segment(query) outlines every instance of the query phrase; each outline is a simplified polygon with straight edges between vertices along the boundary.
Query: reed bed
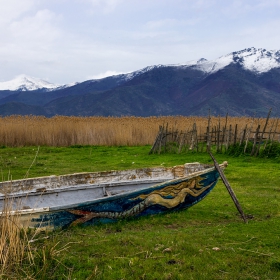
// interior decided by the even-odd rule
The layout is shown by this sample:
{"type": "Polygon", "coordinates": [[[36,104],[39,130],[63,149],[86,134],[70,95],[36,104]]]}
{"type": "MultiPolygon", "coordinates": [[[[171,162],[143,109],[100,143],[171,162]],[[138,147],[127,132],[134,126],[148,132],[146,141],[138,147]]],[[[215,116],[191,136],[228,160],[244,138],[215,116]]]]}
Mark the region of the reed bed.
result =
{"type": "MultiPolygon", "coordinates": [[[[199,135],[205,133],[208,123],[208,117],[163,116],[157,117],[81,117],[54,116],[56,117],[48,118],[42,116],[10,116],[0,118],[0,146],[18,147],[31,145],[38,146],[44,145],[57,147],[60,146],[85,145],[125,146],[152,145],[159,130],[159,126],[168,124],[168,128],[180,131],[186,131],[190,130],[195,122],[199,135]]],[[[242,130],[246,126],[252,126],[252,131],[256,129],[258,125],[265,126],[266,118],[255,119],[248,117],[211,117],[211,126],[224,126],[227,121],[227,126],[237,126],[242,130]]],[[[276,119],[270,118],[267,125],[267,130],[279,131],[280,122],[276,119]]]]}

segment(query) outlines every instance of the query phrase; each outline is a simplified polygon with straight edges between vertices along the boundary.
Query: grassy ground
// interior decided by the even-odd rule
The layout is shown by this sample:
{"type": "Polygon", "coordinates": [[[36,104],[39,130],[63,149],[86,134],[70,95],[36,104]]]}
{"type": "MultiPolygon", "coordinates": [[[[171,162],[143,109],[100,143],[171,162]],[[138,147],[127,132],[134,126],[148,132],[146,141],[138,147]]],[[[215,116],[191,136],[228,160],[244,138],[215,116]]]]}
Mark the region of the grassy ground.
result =
{"type": "MultiPolygon", "coordinates": [[[[48,236],[48,239],[32,243],[35,259],[35,265],[22,265],[22,276],[31,279],[172,279],[280,279],[280,190],[279,183],[280,173],[278,161],[251,157],[231,157],[220,154],[215,156],[220,163],[226,159],[229,163],[225,173],[245,213],[253,216],[246,225],[241,219],[226,189],[220,181],[207,198],[189,210],[175,213],[119,222],[114,224],[103,225],[92,227],[80,227],[52,233],[44,233],[38,238],[48,236]]],[[[10,148],[0,149],[0,167],[2,171],[2,177],[6,178],[13,174],[13,179],[22,178],[28,172],[28,177],[56,174],[64,174],[76,172],[134,168],[148,166],[170,166],[195,161],[207,163],[212,161],[207,154],[196,153],[184,155],[148,155],[150,146],[134,147],[76,147],[65,148],[40,147],[37,157],[32,165],[38,147],[10,148]]]]}

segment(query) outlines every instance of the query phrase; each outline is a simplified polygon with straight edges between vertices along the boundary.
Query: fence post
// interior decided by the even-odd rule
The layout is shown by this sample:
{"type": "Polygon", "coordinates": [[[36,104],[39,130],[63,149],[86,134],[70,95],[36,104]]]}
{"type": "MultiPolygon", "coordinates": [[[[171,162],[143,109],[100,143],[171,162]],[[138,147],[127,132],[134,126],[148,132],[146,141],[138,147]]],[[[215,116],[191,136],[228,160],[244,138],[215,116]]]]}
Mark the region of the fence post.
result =
{"type": "Polygon", "coordinates": [[[272,109],[271,107],[270,109],[267,116],[265,125],[261,135],[260,140],[258,144],[257,151],[256,149],[255,156],[259,155],[258,154],[260,149],[261,143],[262,140],[265,132],[265,130],[267,126],[268,122],[272,109]]]}
{"type": "Polygon", "coordinates": [[[251,156],[254,154],[255,150],[255,148],[258,137],[260,126],[259,124],[258,127],[257,127],[254,139],[253,148],[252,146],[251,156]]]}
{"type": "Polygon", "coordinates": [[[219,152],[220,150],[220,115],[219,117],[218,126],[217,141],[216,152],[219,152]]]}
{"type": "Polygon", "coordinates": [[[234,146],[236,144],[237,138],[237,123],[235,126],[234,140],[234,146]]]}
{"type": "Polygon", "coordinates": [[[208,153],[211,149],[211,144],[210,129],[210,123],[211,119],[210,112],[210,108],[209,110],[208,122],[207,133],[207,143],[206,148],[208,153]]]}

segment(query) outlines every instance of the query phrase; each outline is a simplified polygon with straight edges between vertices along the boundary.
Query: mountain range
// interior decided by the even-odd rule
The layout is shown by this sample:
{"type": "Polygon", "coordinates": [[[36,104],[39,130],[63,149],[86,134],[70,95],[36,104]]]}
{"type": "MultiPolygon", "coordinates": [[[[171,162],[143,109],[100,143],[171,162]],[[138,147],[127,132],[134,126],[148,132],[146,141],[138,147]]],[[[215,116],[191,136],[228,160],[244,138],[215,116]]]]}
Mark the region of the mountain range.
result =
{"type": "Polygon", "coordinates": [[[55,85],[39,79],[25,76],[20,76],[10,82],[0,82],[0,116],[16,115],[43,115],[49,117],[56,115],[77,116],[155,116],[166,115],[207,116],[210,108],[211,115],[223,115],[227,113],[231,116],[250,116],[263,117],[267,115],[269,109],[272,108],[273,116],[280,117],[280,50],[269,51],[265,49],[249,48],[231,53],[210,61],[204,58],[182,64],[170,65],[154,65],[131,73],[112,76],[101,79],[95,79],[69,85],[55,85]]]}

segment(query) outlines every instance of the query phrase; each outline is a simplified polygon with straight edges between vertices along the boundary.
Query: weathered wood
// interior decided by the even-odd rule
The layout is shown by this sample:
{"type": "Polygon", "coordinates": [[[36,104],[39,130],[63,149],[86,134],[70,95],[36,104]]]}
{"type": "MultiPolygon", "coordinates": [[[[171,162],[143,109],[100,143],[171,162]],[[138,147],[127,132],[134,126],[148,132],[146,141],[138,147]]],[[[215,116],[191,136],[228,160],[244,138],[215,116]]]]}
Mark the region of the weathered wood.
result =
{"type": "Polygon", "coordinates": [[[274,140],[275,135],[278,123],[278,119],[279,121],[278,117],[277,119],[274,132],[272,138],[272,142],[271,140],[268,152],[269,153],[271,149],[273,140],[274,140]]]}
{"type": "Polygon", "coordinates": [[[178,153],[181,153],[184,142],[185,136],[185,134],[181,131],[179,140],[178,153]]]}
{"type": "Polygon", "coordinates": [[[149,150],[149,154],[154,153],[156,149],[156,147],[158,144],[160,136],[162,132],[162,126],[159,126],[159,131],[157,135],[154,143],[150,151],[149,150]]]}
{"type": "Polygon", "coordinates": [[[210,130],[210,125],[211,121],[210,110],[209,108],[208,124],[207,131],[207,143],[206,148],[207,146],[207,151],[210,151],[211,149],[211,145],[210,130]]]}
{"type": "Polygon", "coordinates": [[[226,115],[226,120],[225,125],[223,129],[222,144],[223,146],[225,143],[225,134],[227,126],[228,116],[228,112],[226,115]]]}
{"type": "Polygon", "coordinates": [[[161,133],[159,138],[159,142],[158,153],[159,155],[161,153],[161,149],[162,143],[164,132],[164,124],[162,127],[161,133]]]}
{"type": "Polygon", "coordinates": [[[270,141],[272,132],[275,122],[275,120],[273,120],[272,124],[268,133],[268,137],[265,142],[264,149],[265,151],[268,142],[270,141]]]}
{"type": "Polygon", "coordinates": [[[211,157],[214,163],[216,169],[219,173],[223,182],[227,189],[237,209],[241,215],[245,223],[247,223],[247,221],[244,213],[233,190],[230,185],[223,172],[219,165],[214,157],[210,151],[209,154],[211,157]]]}
{"type": "Polygon", "coordinates": [[[254,155],[255,149],[256,144],[258,137],[260,126],[259,124],[255,133],[254,141],[251,153],[251,156],[254,155]]]}
{"type": "Polygon", "coordinates": [[[227,151],[228,149],[228,148],[231,143],[231,139],[232,129],[232,124],[231,126],[230,124],[229,129],[227,133],[226,149],[227,151]]]}
{"type": "Polygon", "coordinates": [[[196,150],[198,153],[198,141],[197,130],[196,123],[194,123],[193,126],[194,135],[195,139],[196,150]]]}
{"type": "Polygon", "coordinates": [[[248,143],[251,131],[253,126],[254,120],[254,118],[253,118],[249,129],[246,135],[246,142],[244,148],[244,155],[246,152],[248,143]]]}
{"type": "Polygon", "coordinates": [[[239,145],[242,145],[243,141],[244,143],[246,133],[247,131],[247,125],[246,123],[244,130],[242,132],[242,136],[241,136],[239,145]]]}
{"type": "Polygon", "coordinates": [[[237,123],[235,126],[234,139],[234,143],[232,144],[236,144],[237,140],[237,123]]]}
{"type": "Polygon", "coordinates": [[[165,134],[166,136],[164,138],[164,143],[163,141],[164,147],[164,152],[166,152],[166,147],[168,135],[168,124],[167,122],[165,130],[165,134]]]}
{"type": "Polygon", "coordinates": [[[220,115],[219,117],[218,126],[217,141],[216,151],[219,152],[220,150],[220,115]]]}
{"type": "MultiPolygon", "coordinates": [[[[250,125],[249,123],[242,127],[238,129],[238,124],[233,125],[228,122],[228,113],[226,116],[224,127],[221,126],[221,118],[218,119],[218,125],[212,125],[210,113],[208,117],[208,125],[206,128],[206,133],[203,127],[197,128],[196,123],[193,123],[193,127],[185,132],[178,130],[177,126],[168,127],[168,123],[161,126],[151,149],[148,154],[154,153],[169,152],[181,153],[194,150],[203,152],[204,151],[211,151],[211,145],[216,145],[216,152],[223,152],[228,149],[229,145],[239,143],[239,146],[245,142],[243,153],[246,153],[248,142],[252,140],[253,146],[251,155],[257,156],[260,150],[261,141],[265,139],[264,148],[267,148],[268,143],[275,140],[275,135],[280,135],[277,131],[278,118],[276,124],[274,120],[268,131],[267,128],[270,123],[269,121],[270,111],[267,118],[264,128],[260,132],[260,120],[258,120],[258,126],[254,133],[252,129],[255,123],[253,118],[250,125]]],[[[280,137],[277,139],[280,143],[280,137]]]]}
{"type": "Polygon", "coordinates": [[[176,129],[174,133],[173,141],[171,142],[173,142],[172,145],[173,145],[174,142],[174,146],[171,147],[173,147],[173,151],[175,154],[178,149],[178,145],[179,141],[178,143],[179,138],[178,140],[179,134],[178,129],[176,129]]]}
{"type": "Polygon", "coordinates": [[[258,142],[258,146],[255,153],[255,156],[257,156],[259,152],[261,144],[262,139],[263,141],[263,136],[267,126],[268,122],[272,109],[271,107],[270,109],[267,116],[265,125],[262,132],[259,143],[258,142]]]}

